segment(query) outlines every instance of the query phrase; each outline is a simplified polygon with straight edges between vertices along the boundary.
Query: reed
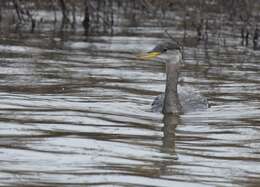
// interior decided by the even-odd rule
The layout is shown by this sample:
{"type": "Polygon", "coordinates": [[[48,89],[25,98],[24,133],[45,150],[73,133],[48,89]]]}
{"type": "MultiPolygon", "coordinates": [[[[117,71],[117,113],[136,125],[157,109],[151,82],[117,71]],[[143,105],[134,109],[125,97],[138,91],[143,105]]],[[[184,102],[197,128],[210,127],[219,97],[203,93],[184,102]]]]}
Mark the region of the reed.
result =
{"type": "Polygon", "coordinates": [[[11,26],[15,25],[16,30],[27,30],[34,32],[43,25],[47,23],[53,25],[53,30],[79,30],[83,28],[86,35],[108,34],[112,35],[116,34],[115,28],[120,27],[147,26],[152,20],[157,19],[158,26],[164,27],[175,26],[184,31],[183,38],[187,38],[187,31],[190,30],[196,33],[197,40],[206,42],[212,38],[219,41],[223,41],[227,37],[225,32],[227,28],[232,30],[233,36],[241,38],[241,44],[247,46],[252,44],[256,49],[258,41],[258,35],[260,15],[260,5],[257,0],[232,0],[228,1],[224,0],[163,0],[104,0],[50,0],[46,1],[38,0],[6,0],[0,2],[0,22],[4,23],[6,19],[12,20],[11,26]],[[40,13],[44,11],[53,16],[46,17],[40,13]]]}

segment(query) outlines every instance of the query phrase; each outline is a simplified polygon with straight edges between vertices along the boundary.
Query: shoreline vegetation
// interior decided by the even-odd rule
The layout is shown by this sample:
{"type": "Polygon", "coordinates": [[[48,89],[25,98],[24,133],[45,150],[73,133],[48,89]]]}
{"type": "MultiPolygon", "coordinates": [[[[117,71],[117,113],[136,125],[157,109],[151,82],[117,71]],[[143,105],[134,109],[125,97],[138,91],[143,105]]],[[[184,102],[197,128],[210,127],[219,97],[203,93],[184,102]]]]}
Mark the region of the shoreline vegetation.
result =
{"type": "Polygon", "coordinates": [[[227,38],[239,39],[242,46],[246,46],[258,50],[260,10],[260,5],[257,0],[232,0],[228,1],[222,0],[166,0],[162,1],[156,0],[75,0],[50,0],[46,1],[34,0],[6,0],[0,2],[0,31],[2,34],[12,32],[33,32],[52,31],[56,32],[65,31],[82,31],[86,36],[101,35],[132,35],[127,31],[121,28],[125,27],[129,28],[148,27],[161,27],[162,31],[171,27],[173,27],[183,32],[182,40],[192,35],[198,41],[203,41],[207,43],[211,40],[217,41],[221,45],[225,45],[227,38]]]}

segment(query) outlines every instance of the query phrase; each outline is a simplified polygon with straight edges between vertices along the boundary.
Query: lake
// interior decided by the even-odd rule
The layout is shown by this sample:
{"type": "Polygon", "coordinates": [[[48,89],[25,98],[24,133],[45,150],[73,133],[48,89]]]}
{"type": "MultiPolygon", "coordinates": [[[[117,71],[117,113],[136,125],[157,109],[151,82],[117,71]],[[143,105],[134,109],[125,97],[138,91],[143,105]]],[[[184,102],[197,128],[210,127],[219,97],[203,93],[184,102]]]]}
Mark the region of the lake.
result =
{"type": "Polygon", "coordinates": [[[165,65],[157,61],[148,62],[136,59],[136,53],[149,50],[162,41],[156,28],[152,32],[149,27],[137,29],[134,36],[95,36],[87,38],[78,33],[69,33],[55,36],[50,33],[23,34],[13,33],[1,38],[0,51],[0,158],[0,186],[148,186],[158,187],[175,186],[248,186],[260,184],[260,99],[259,52],[239,45],[239,41],[231,41],[238,44],[222,47],[213,44],[185,47],[185,63],[181,70],[181,81],[187,86],[193,87],[207,98],[211,107],[207,110],[184,114],[177,116],[165,116],[151,111],[151,104],[154,98],[165,90],[165,65]]]}

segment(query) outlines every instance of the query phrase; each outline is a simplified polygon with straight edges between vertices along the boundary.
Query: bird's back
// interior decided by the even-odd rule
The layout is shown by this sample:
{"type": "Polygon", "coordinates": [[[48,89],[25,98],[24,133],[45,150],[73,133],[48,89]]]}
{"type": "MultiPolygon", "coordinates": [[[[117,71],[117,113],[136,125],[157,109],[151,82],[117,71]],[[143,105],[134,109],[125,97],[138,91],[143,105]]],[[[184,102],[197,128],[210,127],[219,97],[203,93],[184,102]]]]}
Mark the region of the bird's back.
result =
{"type": "MultiPolygon", "coordinates": [[[[186,86],[182,86],[178,85],[178,95],[180,103],[182,108],[182,112],[184,113],[197,111],[202,110],[204,110],[208,108],[208,103],[207,98],[201,95],[196,89],[186,86]]],[[[152,104],[152,111],[155,112],[162,112],[162,110],[164,102],[164,93],[155,98],[152,104]]]]}

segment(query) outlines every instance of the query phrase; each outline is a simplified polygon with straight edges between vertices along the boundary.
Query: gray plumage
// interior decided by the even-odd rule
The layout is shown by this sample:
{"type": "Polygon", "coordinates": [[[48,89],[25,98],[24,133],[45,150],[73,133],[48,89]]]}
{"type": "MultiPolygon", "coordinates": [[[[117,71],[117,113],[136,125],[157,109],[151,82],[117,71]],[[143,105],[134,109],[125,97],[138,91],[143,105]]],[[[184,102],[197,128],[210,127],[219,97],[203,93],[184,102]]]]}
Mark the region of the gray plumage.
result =
{"type": "Polygon", "coordinates": [[[177,44],[168,42],[157,45],[151,52],[160,52],[161,60],[165,63],[166,67],[166,80],[165,93],[157,97],[152,104],[152,111],[157,112],[161,112],[165,114],[172,113],[184,113],[193,111],[202,110],[208,108],[208,102],[206,98],[202,96],[199,92],[192,88],[186,86],[182,86],[178,85],[178,77],[180,66],[181,61],[182,63],[182,55],[180,47],[177,44]]]}
{"type": "MultiPolygon", "coordinates": [[[[208,108],[208,103],[207,98],[200,94],[199,91],[193,88],[186,86],[179,86],[177,87],[178,91],[178,95],[181,107],[182,112],[187,113],[187,112],[191,112],[205,110],[208,108]]],[[[152,104],[152,109],[150,109],[154,112],[162,112],[164,101],[165,94],[163,93],[155,98],[152,104]]]]}

